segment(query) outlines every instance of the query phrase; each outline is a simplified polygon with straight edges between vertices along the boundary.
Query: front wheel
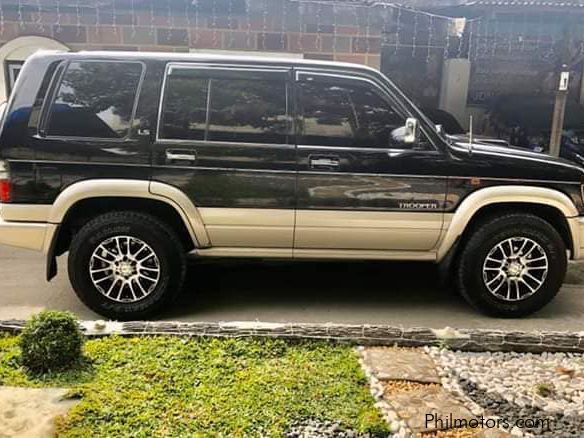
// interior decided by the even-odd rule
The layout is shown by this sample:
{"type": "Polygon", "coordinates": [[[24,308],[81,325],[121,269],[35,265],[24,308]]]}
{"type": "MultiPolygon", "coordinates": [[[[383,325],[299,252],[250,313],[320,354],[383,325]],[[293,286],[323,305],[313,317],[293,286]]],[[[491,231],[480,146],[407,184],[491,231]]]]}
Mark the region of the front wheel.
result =
{"type": "Polygon", "coordinates": [[[540,309],[553,299],[561,287],[567,268],[567,261],[565,244],[556,229],[545,220],[530,214],[509,214],[490,219],[476,229],[465,244],[459,258],[456,275],[457,287],[463,297],[476,308],[490,315],[502,317],[518,317],[530,314],[540,309]]]}
{"type": "Polygon", "coordinates": [[[95,312],[112,319],[125,320],[145,318],[160,310],[178,294],[184,278],[186,267],[184,249],[176,235],[168,226],[152,216],[136,212],[112,212],[97,217],[86,224],[75,234],[70,248],[68,262],[69,278],[78,297],[95,312]]]}

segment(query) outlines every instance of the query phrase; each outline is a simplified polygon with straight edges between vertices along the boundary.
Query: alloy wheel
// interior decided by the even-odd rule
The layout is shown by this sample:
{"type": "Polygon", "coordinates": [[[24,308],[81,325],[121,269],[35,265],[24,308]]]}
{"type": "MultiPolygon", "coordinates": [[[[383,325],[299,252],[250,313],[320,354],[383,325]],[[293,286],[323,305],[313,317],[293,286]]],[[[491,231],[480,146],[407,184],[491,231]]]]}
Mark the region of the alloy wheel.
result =
{"type": "Polygon", "coordinates": [[[490,251],[484,261],[482,271],[484,284],[492,295],[505,301],[519,301],[524,300],[536,293],[545,282],[549,268],[548,257],[541,245],[528,237],[513,237],[504,240],[495,245],[490,251]]]}
{"type": "Polygon", "coordinates": [[[152,247],[140,239],[129,236],[115,236],[105,240],[98,245],[92,254],[89,264],[89,273],[93,284],[100,293],[109,299],[117,302],[130,303],[140,301],[152,293],[158,284],[161,273],[159,259],[152,247]]]}

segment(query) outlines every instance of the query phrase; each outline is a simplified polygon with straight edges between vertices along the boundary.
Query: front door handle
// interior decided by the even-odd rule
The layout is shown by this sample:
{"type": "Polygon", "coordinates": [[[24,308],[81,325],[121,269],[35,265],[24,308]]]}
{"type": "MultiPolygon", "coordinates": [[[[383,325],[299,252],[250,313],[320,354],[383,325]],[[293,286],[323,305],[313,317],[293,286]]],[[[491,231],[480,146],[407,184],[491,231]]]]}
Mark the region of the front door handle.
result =
{"type": "Polygon", "coordinates": [[[340,160],[338,156],[332,156],[326,155],[328,156],[309,156],[309,162],[311,169],[325,169],[334,170],[340,168],[340,160]]]}
{"type": "Polygon", "coordinates": [[[192,162],[196,161],[196,155],[195,151],[187,149],[168,149],[165,153],[167,162],[180,161],[187,161],[192,162]]]}

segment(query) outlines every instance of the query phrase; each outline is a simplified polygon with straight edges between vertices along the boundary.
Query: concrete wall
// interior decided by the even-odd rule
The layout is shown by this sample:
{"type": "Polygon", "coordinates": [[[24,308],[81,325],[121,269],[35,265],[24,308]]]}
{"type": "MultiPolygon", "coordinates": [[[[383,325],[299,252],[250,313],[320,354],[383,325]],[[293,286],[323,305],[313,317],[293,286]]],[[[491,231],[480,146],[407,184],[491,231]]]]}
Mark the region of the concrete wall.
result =
{"type": "Polygon", "coordinates": [[[439,108],[448,112],[455,116],[459,122],[465,129],[469,129],[467,117],[467,105],[468,89],[470,78],[471,62],[467,59],[460,59],[449,59],[444,62],[440,95],[439,108]]]}

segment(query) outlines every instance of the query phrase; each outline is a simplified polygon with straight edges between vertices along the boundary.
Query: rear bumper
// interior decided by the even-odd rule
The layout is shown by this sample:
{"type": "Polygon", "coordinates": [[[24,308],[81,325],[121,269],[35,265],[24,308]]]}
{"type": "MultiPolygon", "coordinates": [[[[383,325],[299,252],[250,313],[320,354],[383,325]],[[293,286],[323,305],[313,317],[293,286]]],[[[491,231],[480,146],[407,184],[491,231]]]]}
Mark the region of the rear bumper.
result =
{"type": "Polygon", "coordinates": [[[53,236],[57,228],[57,225],[45,223],[15,222],[11,221],[6,221],[0,218],[0,245],[5,245],[29,249],[42,252],[47,253],[49,247],[53,236]]]}
{"type": "Polygon", "coordinates": [[[51,205],[23,204],[0,204],[0,245],[5,245],[29,249],[42,252],[47,253],[58,226],[55,224],[48,223],[48,217],[51,205]]]}

